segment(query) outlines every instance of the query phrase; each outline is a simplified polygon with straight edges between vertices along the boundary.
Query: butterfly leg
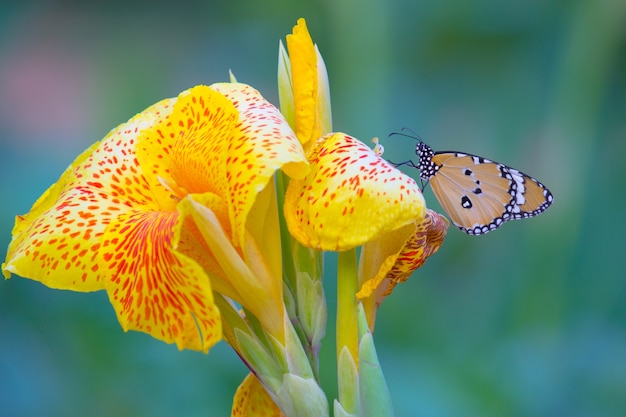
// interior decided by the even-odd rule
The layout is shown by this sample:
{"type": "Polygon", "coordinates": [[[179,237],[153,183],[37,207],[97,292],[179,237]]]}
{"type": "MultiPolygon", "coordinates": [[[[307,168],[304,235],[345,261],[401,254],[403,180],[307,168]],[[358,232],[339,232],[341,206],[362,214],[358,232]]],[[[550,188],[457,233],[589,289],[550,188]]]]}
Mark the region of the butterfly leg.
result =
{"type": "MultiPolygon", "coordinates": [[[[419,170],[419,168],[412,160],[408,160],[400,163],[396,163],[392,161],[388,160],[388,162],[395,166],[396,168],[402,166],[407,165],[413,168],[415,168],[419,170]]],[[[426,186],[428,185],[428,181],[421,178],[420,179],[420,188],[422,192],[423,192],[426,186]]]]}
{"type": "Polygon", "coordinates": [[[389,160],[387,161],[396,167],[407,165],[409,166],[417,169],[418,168],[412,160],[408,160],[400,163],[396,163],[392,161],[389,160]]]}

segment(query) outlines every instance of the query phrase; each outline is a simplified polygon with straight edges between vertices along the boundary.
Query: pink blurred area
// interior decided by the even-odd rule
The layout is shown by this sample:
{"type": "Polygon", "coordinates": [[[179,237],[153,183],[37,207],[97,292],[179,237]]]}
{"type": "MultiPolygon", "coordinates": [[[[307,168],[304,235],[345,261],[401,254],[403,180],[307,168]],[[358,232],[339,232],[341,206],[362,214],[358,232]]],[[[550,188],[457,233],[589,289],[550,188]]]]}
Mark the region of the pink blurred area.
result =
{"type": "Polygon", "coordinates": [[[3,128],[3,141],[9,141],[13,147],[31,148],[35,146],[51,147],[68,145],[74,148],[88,130],[89,122],[96,110],[92,102],[93,93],[89,87],[93,74],[90,70],[88,57],[79,46],[80,40],[71,34],[81,22],[80,15],[62,12],[53,8],[34,8],[21,13],[20,17],[13,20],[5,28],[4,44],[0,50],[0,89],[2,98],[0,102],[0,124],[3,128]]]}
{"type": "Polygon", "coordinates": [[[2,51],[0,62],[0,90],[2,94],[0,105],[0,122],[9,138],[15,135],[20,138],[11,145],[19,147],[73,145],[88,131],[89,121],[97,110],[92,103],[93,92],[90,87],[90,78],[94,75],[90,71],[87,57],[81,54],[81,50],[72,45],[72,39],[57,28],[75,24],[75,20],[66,16],[44,13],[33,18],[28,26],[29,30],[24,27],[15,27],[10,37],[11,41],[2,51]],[[50,138],[55,138],[54,143],[50,143],[50,138]]]}
{"type": "MultiPolygon", "coordinates": [[[[61,158],[67,158],[101,138],[111,129],[160,99],[173,96],[196,84],[227,80],[229,64],[225,57],[211,59],[212,44],[226,38],[212,33],[221,30],[219,25],[201,25],[207,14],[200,11],[202,2],[194,2],[182,7],[156,2],[147,7],[139,3],[128,4],[121,8],[114,5],[84,4],[60,1],[25,4],[0,15],[0,24],[4,23],[0,35],[0,146],[14,151],[43,149],[52,150],[61,158]]],[[[274,63],[266,68],[274,71],[274,63]]]]}

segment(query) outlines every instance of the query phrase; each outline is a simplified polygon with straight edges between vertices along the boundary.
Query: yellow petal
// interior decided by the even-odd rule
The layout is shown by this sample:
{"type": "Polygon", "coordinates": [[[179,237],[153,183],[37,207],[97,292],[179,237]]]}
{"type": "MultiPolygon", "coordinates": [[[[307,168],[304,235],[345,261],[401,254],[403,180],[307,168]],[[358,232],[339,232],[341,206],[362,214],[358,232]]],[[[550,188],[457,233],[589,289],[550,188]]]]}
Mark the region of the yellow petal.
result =
{"type": "Polygon", "coordinates": [[[276,190],[275,183],[271,181],[258,195],[248,217],[246,227],[247,235],[243,249],[244,258],[246,262],[257,276],[269,275],[272,282],[270,286],[274,295],[282,300],[282,278],[282,251],[276,190]],[[258,250],[254,248],[262,249],[262,259],[259,259],[258,250]],[[254,242],[256,246],[251,246],[250,242],[254,242]]]}
{"type": "Polygon", "coordinates": [[[40,198],[31,211],[18,222],[13,242],[10,247],[5,270],[38,280],[51,287],[84,291],[106,288],[123,328],[141,330],[167,342],[176,342],[179,347],[206,351],[221,338],[221,325],[218,311],[213,305],[209,280],[201,267],[183,253],[174,253],[174,247],[181,239],[188,242],[193,240],[177,221],[176,200],[172,198],[171,191],[159,183],[151,185],[136,157],[135,148],[142,131],[151,129],[164,123],[172,112],[174,100],[163,100],[114,130],[77,159],[54,186],[40,198]]]}
{"type": "Polygon", "coordinates": [[[318,112],[319,85],[318,66],[318,56],[304,19],[300,18],[293,29],[293,33],[286,37],[291,66],[294,106],[295,132],[301,143],[306,144],[310,141],[316,140],[326,132],[322,130],[321,116],[318,112]]]}
{"type": "MultiPolygon", "coordinates": [[[[180,235],[175,245],[176,251],[194,260],[203,267],[205,271],[210,277],[212,289],[232,299],[239,300],[240,296],[237,288],[238,282],[227,274],[221,267],[220,262],[211,249],[204,241],[203,233],[193,219],[188,199],[193,198],[211,210],[217,219],[227,219],[219,224],[220,233],[228,236],[231,229],[228,220],[228,210],[225,202],[215,195],[210,193],[205,193],[201,195],[190,194],[178,204],[177,210],[183,219],[182,229],[187,232],[180,235]]],[[[227,245],[233,245],[226,239],[227,245]]],[[[241,256],[235,250],[236,256],[241,256]]]]}
{"type": "Polygon", "coordinates": [[[146,173],[151,187],[158,188],[164,183],[172,195],[167,200],[173,204],[189,193],[201,193],[210,192],[221,197],[228,195],[228,183],[226,177],[226,167],[224,161],[231,134],[238,121],[238,113],[231,102],[222,95],[205,86],[197,86],[180,94],[175,103],[173,112],[161,123],[143,131],[138,140],[137,149],[137,158],[142,166],[150,169],[146,173]]]}
{"type": "Polygon", "coordinates": [[[285,417],[256,377],[252,374],[249,374],[238,388],[235,394],[231,415],[233,417],[285,417]]]}
{"type": "MultiPolygon", "coordinates": [[[[264,98],[257,90],[245,84],[227,83],[218,83],[210,86],[214,90],[219,92],[233,102],[240,115],[239,119],[242,136],[235,138],[231,151],[245,157],[252,156],[261,160],[255,168],[259,168],[261,172],[256,176],[252,176],[251,183],[259,191],[264,188],[268,178],[280,168],[291,178],[301,178],[309,172],[307,160],[303,150],[295,134],[278,109],[264,98]]],[[[250,169],[251,167],[240,161],[241,169],[250,169]]]]}
{"type": "Polygon", "coordinates": [[[383,235],[379,238],[364,245],[362,249],[359,267],[359,279],[361,286],[357,296],[363,303],[370,328],[373,330],[376,310],[385,297],[389,295],[398,283],[406,281],[412,272],[423,265],[430,256],[437,252],[443,241],[450,222],[444,217],[429,209],[424,218],[395,231],[383,235]]]}
{"type": "Polygon", "coordinates": [[[334,133],[321,138],[310,157],[311,171],[303,180],[290,180],[285,200],[285,216],[290,233],[305,246],[325,250],[346,250],[363,244],[376,238],[380,235],[399,228],[423,217],[425,213],[425,204],[420,190],[415,181],[378,156],[368,147],[356,139],[341,133],[334,133]]]}
{"type": "Polygon", "coordinates": [[[7,277],[12,273],[36,280],[53,288],[81,291],[92,291],[105,288],[97,263],[101,237],[106,227],[118,214],[128,210],[130,205],[141,206],[152,203],[153,198],[134,156],[134,143],[139,131],[160,122],[171,110],[171,101],[165,100],[156,104],[110,132],[103,140],[95,144],[76,159],[67,169],[58,181],[41,196],[26,215],[17,217],[3,272],[7,277]]]}
{"type": "Polygon", "coordinates": [[[144,133],[138,147],[138,158],[143,165],[153,167],[151,184],[156,184],[159,178],[166,178],[165,183],[173,181],[179,189],[186,193],[213,193],[228,203],[228,221],[232,227],[232,239],[236,247],[241,247],[245,231],[246,220],[259,192],[264,189],[276,171],[281,168],[290,175],[302,177],[307,171],[307,163],[302,148],[287,123],[276,108],[268,102],[253,88],[243,84],[225,83],[209,86],[197,86],[180,95],[175,105],[175,109],[167,123],[144,133]]]}
{"type": "Polygon", "coordinates": [[[282,295],[282,276],[273,276],[254,240],[248,238],[244,239],[245,247],[251,254],[251,263],[247,264],[225,234],[214,212],[208,207],[206,195],[190,195],[180,203],[181,211],[195,222],[205,243],[225,273],[226,279],[230,281],[232,287],[236,290],[235,294],[224,294],[232,298],[254,314],[264,326],[268,333],[274,335],[281,343],[284,339],[284,309],[282,295]]]}
{"type": "Polygon", "coordinates": [[[124,330],[136,330],[148,333],[154,337],[169,343],[175,342],[180,349],[188,348],[207,352],[211,346],[221,339],[221,324],[219,312],[214,305],[209,278],[197,262],[173,250],[176,244],[187,231],[181,228],[182,220],[177,212],[141,211],[133,210],[116,217],[108,226],[103,237],[100,261],[100,268],[109,278],[106,283],[107,292],[124,330]]]}

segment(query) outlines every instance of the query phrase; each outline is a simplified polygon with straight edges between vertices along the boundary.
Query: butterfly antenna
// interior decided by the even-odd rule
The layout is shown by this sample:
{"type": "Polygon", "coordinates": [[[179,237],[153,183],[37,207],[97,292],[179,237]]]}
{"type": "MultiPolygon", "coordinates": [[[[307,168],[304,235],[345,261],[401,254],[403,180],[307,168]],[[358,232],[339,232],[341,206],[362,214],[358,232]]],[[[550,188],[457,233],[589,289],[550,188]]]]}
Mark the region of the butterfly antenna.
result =
{"type": "Polygon", "coordinates": [[[407,127],[404,127],[400,130],[403,131],[407,131],[411,133],[416,140],[422,141],[420,135],[413,130],[407,127]]]}
{"type": "Polygon", "coordinates": [[[421,138],[416,132],[411,129],[407,127],[403,127],[400,132],[393,132],[388,135],[388,137],[394,136],[396,135],[410,138],[416,140],[420,142],[423,142],[421,138]],[[409,131],[408,132],[410,133],[403,133],[405,132],[409,131]]]}

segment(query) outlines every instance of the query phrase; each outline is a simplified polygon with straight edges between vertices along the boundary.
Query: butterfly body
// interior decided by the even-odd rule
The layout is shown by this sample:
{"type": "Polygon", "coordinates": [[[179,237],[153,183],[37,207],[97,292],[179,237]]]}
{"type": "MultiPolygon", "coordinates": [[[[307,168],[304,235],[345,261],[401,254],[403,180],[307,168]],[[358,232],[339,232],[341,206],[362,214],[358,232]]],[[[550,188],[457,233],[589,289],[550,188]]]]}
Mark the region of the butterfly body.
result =
{"type": "Polygon", "coordinates": [[[415,150],[419,158],[418,163],[412,165],[420,170],[421,179],[430,184],[435,195],[455,226],[467,233],[473,235],[484,234],[499,227],[506,221],[536,216],[546,210],[553,202],[553,195],[541,182],[509,166],[478,156],[466,153],[449,151],[443,152],[434,152],[431,147],[420,140],[415,150]]]}

